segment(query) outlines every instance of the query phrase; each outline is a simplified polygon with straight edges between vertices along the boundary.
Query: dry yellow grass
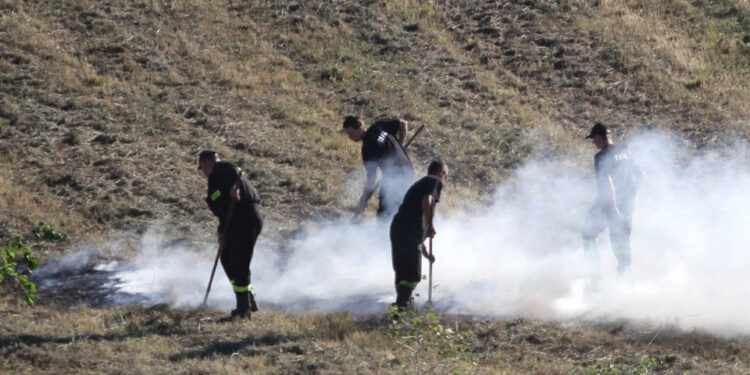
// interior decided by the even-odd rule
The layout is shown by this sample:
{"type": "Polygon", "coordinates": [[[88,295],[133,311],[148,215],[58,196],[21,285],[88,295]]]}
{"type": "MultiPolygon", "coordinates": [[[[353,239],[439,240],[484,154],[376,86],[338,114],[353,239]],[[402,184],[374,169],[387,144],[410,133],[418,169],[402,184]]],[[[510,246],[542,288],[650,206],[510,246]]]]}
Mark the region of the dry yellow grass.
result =
{"type": "MultiPolygon", "coordinates": [[[[34,151],[27,154],[5,151],[14,176],[28,170],[33,175],[70,176],[75,183],[52,186],[65,205],[89,220],[87,231],[101,226],[133,227],[175,210],[170,216],[208,218],[200,204],[201,177],[190,172],[195,151],[207,146],[258,171],[257,183],[277,219],[294,218],[322,206],[338,209],[352,203],[341,199],[340,181],[359,164],[357,147],[336,132],[343,114],[355,113],[371,121],[380,116],[401,116],[430,129],[411,150],[419,165],[441,155],[453,155],[454,177],[466,199],[485,193],[531,154],[581,154],[578,138],[590,121],[604,118],[627,127],[653,122],[699,130],[691,135],[699,143],[721,124],[747,121],[747,50],[739,31],[746,19],[716,18],[693,5],[681,3],[604,1],[597,7],[570,0],[555,8],[543,1],[522,5],[468,1],[445,3],[414,0],[351,4],[336,2],[323,6],[226,1],[114,2],[107,8],[89,2],[7,2],[2,18],[5,56],[0,62],[7,72],[0,123],[9,134],[4,149],[19,145],[34,151]],[[701,27],[685,32],[693,16],[701,27]],[[591,31],[593,41],[571,39],[591,31]],[[82,168],[64,173],[73,162],[82,168]],[[120,170],[113,175],[108,171],[114,163],[120,170]],[[150,212],[133,218],[127,212],[150,212]],[[139,20],[137,27],[120,19],[139,20]],[[78,144],[64,141],[73,134],[78,144]],[[36,161],[58,159],[64,164],[36,161]]],[[[747,10],[741,2],[735,2],[740,16],[747,10]]]]}
{"type": "Polygon", "coordinates": [[[750,116],[750,85],[747,78],[749,74],[747,56],[750,46],[743,38],[748,38],[743,32],[750,23],[750,10],[746,1],[730,1],[714,5],[716,9],[701,9],[686,1],[602,1],[602,6],[593,16],[579,19],[582,28],[602,33],[619,42],[622,63],[635,71],[636,77],[643,75],[642,82],[649,80],[666,94],[685,103],[704,104],[710,106],[714,111],[735,113],[745,120],[750,116]],[[724,17],[708,18],[704,13],[725,13],[724,17]],[[738,24],[728,21],[737,16],[738,24]]]}

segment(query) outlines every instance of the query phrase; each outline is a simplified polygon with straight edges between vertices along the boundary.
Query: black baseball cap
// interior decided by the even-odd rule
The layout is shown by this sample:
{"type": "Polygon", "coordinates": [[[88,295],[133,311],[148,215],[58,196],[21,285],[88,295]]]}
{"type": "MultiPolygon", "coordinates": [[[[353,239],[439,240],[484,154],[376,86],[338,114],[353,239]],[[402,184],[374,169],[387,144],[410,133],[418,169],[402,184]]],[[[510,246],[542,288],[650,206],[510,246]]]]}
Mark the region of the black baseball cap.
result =
{"type": "Polygon", "coordinates": [[[197,169],[200,169],[200,162],[204,160],[210,159],[212,160],[216,158],[217,152],[213,150],[207,149],[202,151],[201,151],[199,155],[199,164],[197,169]]]}
{"type": "Polygon", "coordinates": [[[599,122],[597,122],[592,128],[589,135],[585,137],[585,139],[589,139],[594,137],[596,135],[600,135],[606,137],[609,133],[610,135],[610,130],[603,124],[599,122]]]}

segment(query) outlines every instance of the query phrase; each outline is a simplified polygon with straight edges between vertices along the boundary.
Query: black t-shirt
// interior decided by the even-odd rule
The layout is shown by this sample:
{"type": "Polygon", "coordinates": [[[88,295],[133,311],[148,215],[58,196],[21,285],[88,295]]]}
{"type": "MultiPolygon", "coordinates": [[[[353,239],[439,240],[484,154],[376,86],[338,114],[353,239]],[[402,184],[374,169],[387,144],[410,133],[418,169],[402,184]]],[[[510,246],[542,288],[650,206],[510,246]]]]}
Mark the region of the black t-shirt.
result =
{"type": "MultiPolygon", "coordinates": [[[[223,231],[224,226],[232,199],[231,200],[230,191],[237,181],[237,177],[241,172],[236,166],[229,162],[223,161],[219,161],[214,166],[211,174],[208,179],[208,189],[206,201],[213,214],[219,219],[219,232],[223,231]]],[[[243,173],[240,179],[240,202],[235,206],[234,216],[256,214],[255,205],[260,201],[258,193],[243,173]]]]}
{"type": "Polygon", "coordinates": [[[426,196],[432,194],[437,202],[439,202],[443,183],[437,176],[429,175],[424,177],[412,185],[408,190],[405,195],[397,213],[394,217],[391,225],[392,229],[412,238],[416,239],[420,242],[424,240],[425,234],[425,224],[423,220],[422,202],[426,196]]]}
{"type": "Polygon", "coordinates": [[[405,170],[412,172],[413,168],[410,160],[403,147],[397,139],[392,135],[379,126],[373,125],[367,129],[363,137],[362,154],[362,158],[368,175],[375,173],[377,168],[380,168],[384,177],[390,174],[403,174],[405,170]]]}
{"type": "Polygon", "coordinates": [[[397,138],[400,127],[400,119],[381,119],[372,124],[372,126],[376,126],[380,128],[393,136],[397,138]]]}
{"type": "Polygon", "coordinates": [[[604,203],[609,192],[605,190],[607,188],[604,180],[600,180],[607,176],[611,176],[615,190],[616,203],[619,210],[626,215],[631,214],[633,210],[634,204],[635,193],[637,189],[637,180],[640,172],[638,168],[632,161],[624,149],[615,145],[607,145],[595,155],[594,161],[597,178],[600,182],[598,185],[598,197],[599,203],[604,203]]]}

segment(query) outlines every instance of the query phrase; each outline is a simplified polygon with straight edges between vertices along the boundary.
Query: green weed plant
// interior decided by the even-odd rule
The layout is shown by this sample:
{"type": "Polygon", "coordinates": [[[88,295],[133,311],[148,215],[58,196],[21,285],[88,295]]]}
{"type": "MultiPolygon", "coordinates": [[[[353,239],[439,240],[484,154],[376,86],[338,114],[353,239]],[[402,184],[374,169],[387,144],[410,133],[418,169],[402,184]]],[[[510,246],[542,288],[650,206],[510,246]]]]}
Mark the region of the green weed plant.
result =
{"type": "Polygon", "coordinates": [[[15,236],[8,242],[7,246],[0,249],[0,285],[7,279],[16,281],[24,291],[25,295],[24,303],[27,305],[34,305],[34,300],[37,294],[36,285],[30,281],[28,275],[17,271],[25,266],[30,271],[36,269],[40,263],[39,259],[33,255],[31,250],[24,242],[24,236],[15,236]]]}
{"type": "Polygon", "coordinates": [[[396,342],[404,351],[414,366],[415,374],[430,373],[424,369],[426,352],[436,352],[439,358],[453,363],[453,372],[458,374],[461,368],[467,368],[461,364],[469,364],[471,369],[476,370],[477,362],[471,346],[469,337],[455,329],[448,328],[441,323],[440,316],[434,313],[433,309],[429,307],[422,313],[411,311],[404,312],[393,306],[390,312],[392,318],[387,335],[396,342]]]}
{"type": "Polygon", "coordinates": [[[65,241],[67,238],[67,236],[51,226],[46,223],[42,221],[38,223],[37,227],[32,230],[32,235],[37,239],[48,241],[65,241]]]}

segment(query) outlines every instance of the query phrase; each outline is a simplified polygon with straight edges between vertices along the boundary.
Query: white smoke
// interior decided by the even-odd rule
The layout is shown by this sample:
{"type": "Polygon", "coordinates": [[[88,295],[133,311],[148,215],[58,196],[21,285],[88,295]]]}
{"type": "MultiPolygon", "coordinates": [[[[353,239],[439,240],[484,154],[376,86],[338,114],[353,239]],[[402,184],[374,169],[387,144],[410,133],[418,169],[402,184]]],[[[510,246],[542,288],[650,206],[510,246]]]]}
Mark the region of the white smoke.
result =
{"type": "MultiPolygon", "coordinates": [[[[632,271],[627,278],[618,277],[606,232],[600,235],[599,248],[604,278],[597,284],[588,279],[581,245],[580,228],[586,212],[595,197],[593,173],[570,167],[568,162],[529,162],[496,189],[494,205],[481,212],[455,213],[447,217],[438,212],[434,249],[437,259],[434,268],[434,302],[441,312],[496,317],[525,317],[554,320],[628,320],[703,329],[725,334],[750,334],[750,303],[746,285],[750,283],[750,257],[746,256],[750,238],[750,173],[741,165],[748,160],[744,146],[734,147],[732,155],[707,154],[690,159],[676,140],[665,134],[650,134],[630,139],[629,151],[646,175],[637,197],[632,236],[632,271]]],[[[303,232],[286,244],[291,254],[281,255],[277,245],[260,241],[251,266],[253,283],[261,308],[270,305],[286,311],[350,311],[356,314],[384,312],[395,297],[387,222],[373,220],[357,223],[346,220],[306,223],[303,232]]],[[[144,239],[142,254],[133,263],[132,270],[118,273],[124,291],[141,294],[156,302],[165,302],[180,306],[197,306],[202,300],[213,257],[208,249],[201,252],[188,248],[164,252],[158,248],[158,233],[149,233],[144,239]]],[[[232,291],[219,265],[209,301],[213,308],[228,309],[233,307],[232,291]]],[[[426,300],[426,280],[416,289],[418,305],[426,300]]],[[[451,194],[450,184],[443,191],[444,197],[451,194]]],[[[427,274],[427,261],[423,262],[423,274],[427,274]]]]}
{"type": "MultiPolygon", "coordinates": [[[[204,297],[207,284],[211,271],[213,258],[208,250],[200,253],[186,245],[180,245],[165,249],[162,245],[167,242],[163,223],[157,223],[144,234],[140,251],[128,266],[124,267],[115,275],[119,282],[119,291],[129,295],[137,295],[146,297],[150,303],[167,303],[180,307],[194,307],[200,305],[204,297]]],[[[228,284],[219,263],[216,272],[215,280],[212,288],[212,298],[207,302],[210,308],[226,308],[234,299],[231,289],[227,290],[222,283],[228,284]]]]}

